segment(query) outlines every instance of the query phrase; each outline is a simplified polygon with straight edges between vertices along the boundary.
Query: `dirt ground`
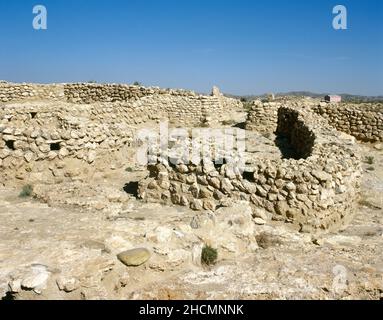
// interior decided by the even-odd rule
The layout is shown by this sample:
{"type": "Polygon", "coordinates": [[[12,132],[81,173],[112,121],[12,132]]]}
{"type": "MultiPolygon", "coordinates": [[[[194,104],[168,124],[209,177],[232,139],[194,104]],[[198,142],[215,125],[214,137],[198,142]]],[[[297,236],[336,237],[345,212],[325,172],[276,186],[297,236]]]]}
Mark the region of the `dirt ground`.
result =
{"type": "MultiPolygon", "coordinates": [[[[55,186],[35,186],[37,199],[19,197],[20,190],[5,188],[0,188],[0,294],[3,299],[285,299],[383,299],[383,149],[380,144],[375,146],[362,144],[363,155],[373,157],[373,164],[364,163],[364,173],[358,201],[358,211],[350,224],[339,232],[317,236],[299,233],[291,229],[287,224],[272,222],[262,225],[231,227],[226,230],[221,227],[219,214],[212,225],[204,215],[182,207],[166,207],[158,204],[142,203],[130,194],[136,181],[145,175],[146,171],[116,170],[87,183],[74,182],[55,186]],[[143,246],[152,252],[148,262],[138,267],[127,267],[117,259],[117,254],[124,250],[143,246]],[[218,263],[210,267],[200,266],[200,256],[201,244],[207,241],[218,246],[218,263]],[[192,228],[191,223],[196,217],[202,221],[199,229],[192,228]],[[37,282],[42,285],[33,287],[37,282]]],[[[224,208],[225,213],[242,214],[239,208],[224,208]]]]}

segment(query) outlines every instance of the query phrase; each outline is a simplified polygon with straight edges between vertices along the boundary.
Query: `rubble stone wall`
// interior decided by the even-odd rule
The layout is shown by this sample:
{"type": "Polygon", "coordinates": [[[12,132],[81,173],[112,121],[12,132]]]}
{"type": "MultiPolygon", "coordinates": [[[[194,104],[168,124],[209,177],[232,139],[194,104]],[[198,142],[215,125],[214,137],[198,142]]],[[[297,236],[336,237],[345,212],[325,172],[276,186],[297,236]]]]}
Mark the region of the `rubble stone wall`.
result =
{"type": "Polygon", "coordinates": [[[26,100],[30,101],[37,100],[65,100],[64,88],[64,84],[51,84],[47,85],[43,84],[31,84],[25,83],[21,84],[15,83],[0,82],[0,102],[24,101],[26,100]]]}
{"type": "Polygon", "coordinates": [[[328,120],[330,124],[340,131],[347,133],[355,137],[359,140],[366,142],[372,142],[383,141],[383,104],[372,104],[368,103],[354,104],[350,104],[321,104],[314,107],[313,110],[328,120]]]}
{"type": "Polygon", "coordinates": [[[271,102],[263,103],[260,101],[253,101],[251,109],[249,113],[248,112],[248,117],[246,123],[246,130],[252,130],[257,131],[261,133],[274,133],[277,127],[278,113],[278,109],[282,106],[281,103],[271,102]]]}
{"type": "Polygon", "coordinates": [[[360,104],[346,103],[337,104],[335,103],[322,103],[303,101],[294,103],[272,102],[263,103],[260,101],[254,101],[246,123],[246,129],[253,130],[263,133],[274,133],[277,127],[278,117],[278,109],[284,105],[289,105],[298,106],[304,109],[309,109],[327,119],[330,124],[338,130],[351,135],[364,142],[372,142],[383,141],[383,104],[375,103],[358,103],[360,104]]]}
{"type": "Polygon", "coordinates": [[[67,102],[78,104],[92,104],[102,102],[108,103],[125,102],[131,106],[140,109],[146,108],[143,113],[145,119],[145,113],[155,114],[158,117],[163,117],[183,125],[197,125],[203,123],[207,117],[212,120],[224,120],[228,110],[242,109],[242,103],[238,100],[225,97],[221,94],[210,96],[200,95],[193,92],[185,90],[163,89],[156,87],[146,87],[120,84],[98,84],[88,83],[66,84],[24,84],[0,83],[0,103],[18,102],[27,101],[40,101],[49,100],[67,102]]]}
{"type": "Polygon", "coordinates": [[[110,106],[106,105],[102,106],[74,105],[66,103],[31,103],[26,106],[10,105],[0,108],[0,177],[2,182],[11,181],[15,179],[28,182],[40,181],[49,183],[82,174],[86,177],[86,172],[81,172],[81,168],[92,167],[97,161],[101,164],[106,163],[108,158],[114,153],[116,154],[128,149],[132,144],[134,133],[134,125],[144,116],[136,114],[127,106],[118,105],[110,106]],[[64,172],[64,162],[70,159],[77,161],[68,161],[69,166],[73,165],[73,169],[78,172],[64,172]]]}
{"type": "MultiPolygon", "coordinates": [[[[131,148],[134,143],[137,128],[152,120],[168,120],[182,126],[199,126],[208,118],[222,120],[225,116],[227,108],[239,108],[243,105],[238,100],[226,98],[221,95],[205,96],[182,90],[166,90],[123,85],[74,84],[48,85],[23,84],[0,83],[0,177],[2,181],[12,180],[29,181],[39,180],[35,173],[39,171],[48,182],[54,169],[48,170],[46,165],[63,167],[63,161],[76,159],[77,167],[95,168],[108,164],[108,159],[114,159],[113,154],[122,158],[131,148]]],[[[59,172],[52,174],[56,177],[72,176],[72,173],[59,172]]]]}
{"type": "Polygon", "coordinates": [[[282,108],[278,113],[278,117],[276,134],[280,137],[287,138],[289,145],[293,152],[294,158],[305,158],[309,157],[312,153],[313,148],[315,144],[315,134],[313,130],[307,124],[302,118],[298,112],[287,112],[282,108]]]}
{"type": "Polygon", "coordinates": [[[290,143],[296,148],[308,145],[311,149],[305,148],[300,159],[278,159],[274,160],[255,158],[242,174],[229,164],[218,166],[205,161],[198,164],[184,164],[180,162],[175,166],[162,163],[149,166],[150,177],[140,182],[139,195],[144,200],[187,206],[195,210],[214,210],[235,200],[247,200],[252,204],[254,215],[265,220],[271,219],[288,221],[306,231],[310,232],[332,230],[337,228],[353,216],[354,202],[349,199],[355,199],[361,171],[357,146],[349,136],[341,137],[337,131],[329,126],[325,120],[317,115],[290,107],[280,107],[278,113],[279,120],[277,131],[290,139],[290,143]]]}

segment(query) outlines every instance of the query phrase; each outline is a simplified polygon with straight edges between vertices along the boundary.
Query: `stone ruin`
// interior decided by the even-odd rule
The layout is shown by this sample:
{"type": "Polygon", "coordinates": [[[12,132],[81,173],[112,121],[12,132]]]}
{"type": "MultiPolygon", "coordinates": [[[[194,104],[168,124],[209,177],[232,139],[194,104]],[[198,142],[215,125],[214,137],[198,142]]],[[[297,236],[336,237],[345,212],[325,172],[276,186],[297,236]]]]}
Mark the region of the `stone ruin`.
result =
{"type": "MultiPolygon", "coordinates": [[[[254,217],[265,221],[274,220],[287,222],[303,231],[316,232],[337,229],[352,217],[361,172],[360,157],[354,137],[365,142],[383,141],[382,104],[329,104],[306,100],[294,102],[287,101],[253,102],[245,124],[247,132],[255,131],[265,135],[276,133],[276,145],[281,140],[287,151],[278,158],[265,158],[245,149],[244,171],[235,170],[232,162],[215,163],[224,158],[236,159],[235,153],[227,155],[224,150],[215,150],[214,154],[220,158],[187,163],[173,154],[173,165],[164,160],[148,165],[148,177],[139,182],[138,196],[145,201],[186,206],[198,211],[205,210],[213,211],[236,200],[246,200],[251,203],[254,217]]],[[[211,96],[200,95],[190,91],[112,84],[91,84],[87,83],[47,85],[0,83],[0,177],[2,184],[19,186],[28,183],[58,184],[67,180],[86,180],[96,172],[104,170],[117,163],[126,166],[127,155],[137,146],[136,136],[139,129],[150,123],[157,124],[162,118],[177,126],[198,127],[207,123],[219,125],[225,120],[230,120],[230,111],[244,111],[242,103],[238,100],[225,97],[215,87],[211,96]]],[[[170,156],[165,149],[165,154],[158,154],[160,160],[170,156]]],[[[244,130],[236,128],[240,134],[244,130]]]]}
{"type": "Polygon", "coordinates": [[[300,107],[311,111],[327,119],[330,125],[341,131],[351,135],[363,142],[376,142],[383,141],[383,103],[341,103],[343,104],[334,103],[318,102],[314,100],[303,99],[305,100],[291,101],[285,100],[273,102],[262,102],[258,100],[253,101],[246,123],[246,129],[250,130],[254,130],[265,133],[272,132],[276,130],[278,119],[278,111],[281,106],[286,105],[291,105],[294,107],[300,107]]]}
{"type": "MultiPolygon", "coordinates": [[[[198,162],[184,163],[181,157],[171,165],[163,160],[173,156],[168,154],[160,156],[158,163],[149,166],[150,174],[148,178],[140,182],[139,195],[143,200],[187,206],[194,210],[209,210],[213,211],[222,206],[229,206],[232,201],[245,200],[251,203],[254,216],[267,221],[272,219],[285,221],[297,226],[301,231],[316,232],[336,229],[351,218],[355,204],[349,199],[355,199],[361,173],[360,160],[356,144],[353,141],[352,137],[340,135],[335,129],[329,126],[326,120],[315,114],[304,110],[291,107],[279,107],[278,114],[277,135],[287,140],[295,158],[266,159],[258,157],[256,154],[246,153],[245,171],[241,173],[237,169],[236,160],[219,165],[214,164],[217,158],[212,157],[211,161],[204,159],[198,162]]],[[[219,152],[212,152],[219,158],[226,157],[219,152]]],[[[232,153],[229,158],[236,158],[232,153]]]]}
{"type": "Polygon", "coordinates": [[[67,179],[86,179],[96,171],[102,170],[119,160],[126,166],[127,154],[134,148],[137,129],[147,123],[165,119],[180,126],[187,125],[199,126],[208,118],[211,122],[221,120],[228,110],[239,109],[243,106],[239,101],[221,96],[207,96],[188,91],[113,84],[53,84],[48,85],[0,83],[0,181],[5,184],[18,184],[39,182],[48,183],[59,183],[67,179]]]}

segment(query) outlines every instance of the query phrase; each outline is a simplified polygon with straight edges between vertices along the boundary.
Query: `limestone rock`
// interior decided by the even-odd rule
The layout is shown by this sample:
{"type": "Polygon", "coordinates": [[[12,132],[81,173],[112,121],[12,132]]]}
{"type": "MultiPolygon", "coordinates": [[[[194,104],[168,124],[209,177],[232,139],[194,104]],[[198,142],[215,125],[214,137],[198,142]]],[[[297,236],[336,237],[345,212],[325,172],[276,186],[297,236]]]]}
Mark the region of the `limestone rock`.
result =
{"type": "Polygon", "coordinates": [[[80,287],[80,283],[78,279],[74,278],[69,278],[61,277],[56,280],[56,282],[59,289],[59,290],[67,292],[67,293],[72,292],[76,290],[80,287]]]}
{"type": "Polygon", "coordinates": [[[122,252],[121,253],[117,255],[117,257],[121,262],[127,266],[139,266],[143,264],[148,261],[151,255],[150,251],[144,248],[138,248],[130,250],[129,250],[122,252]]]}
{"type": "Polygon", "coordinates": [[[22,289],[31,290],[39,294],[41,294],[42,290],[46,288],[47,282],[50,276],[50,272],[47,271],[47,267],[42,265],[32,266],[32,272],[23,279],[21,283],[21,287],[22,289]]]}
{"type": "Polygon", "coordinates": [[[262,225],[266,224],[266,221],[264,219],[260,218],[254,218],[254,223],[258,225],[262,225]]]}
{"type": "Polygon", "coordinates": [[[329,180],[331,180],[331,175],[330,175],[327,173],[323,171],[315,170],[314,170],[310,173],[321,182],[325,182],[329,180]]]}

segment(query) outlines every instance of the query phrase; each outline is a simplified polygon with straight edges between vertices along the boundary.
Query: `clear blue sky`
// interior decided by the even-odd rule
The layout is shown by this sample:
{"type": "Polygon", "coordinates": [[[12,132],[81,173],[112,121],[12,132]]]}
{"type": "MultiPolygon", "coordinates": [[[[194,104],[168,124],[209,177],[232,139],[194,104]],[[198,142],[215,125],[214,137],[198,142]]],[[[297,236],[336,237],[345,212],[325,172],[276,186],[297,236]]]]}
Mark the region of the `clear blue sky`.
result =
{"type": "Polygon", "coordinates": [[[157,85],[163,87],[186,88],[207,93],[213,85],[218,85],[222,91],[235,94],[255,94],[267,92],[281,92],[293,90],[308,90],[319,92],[350,93],[372,95],[383,94],[383,0],[225,0],[64,0],[0,0],[0,79],[18,82],[67,82],[88,81],[129,83],[139,81],[146,85],[157,85]],[[48,12],[48,31],[35,31],[32,27],[32,7],[37,4],[46,5],[48,12]],[[348,8],[348,31],[335,31],[332,27],[332,8],[339,3],[348,8]]]}

